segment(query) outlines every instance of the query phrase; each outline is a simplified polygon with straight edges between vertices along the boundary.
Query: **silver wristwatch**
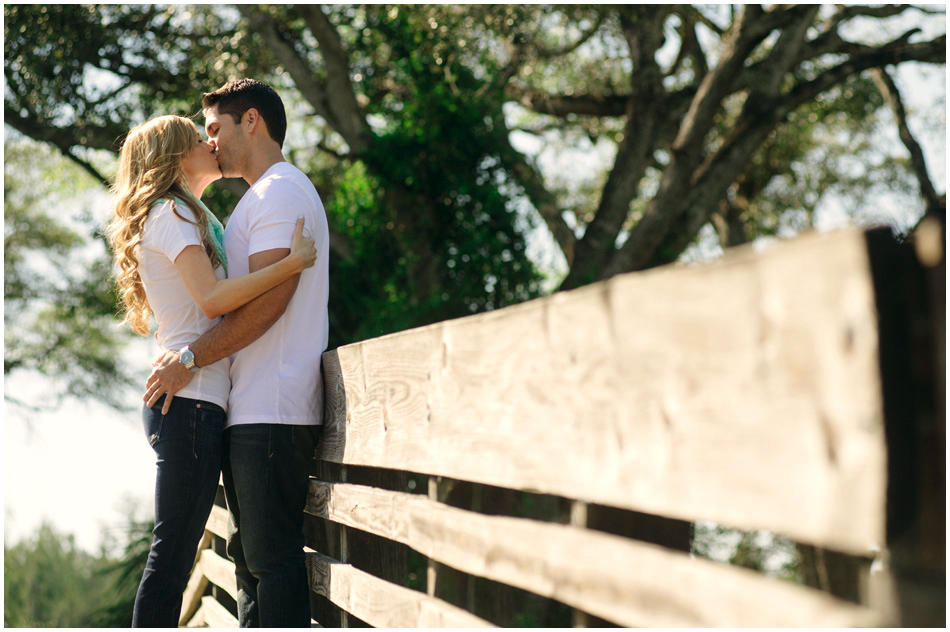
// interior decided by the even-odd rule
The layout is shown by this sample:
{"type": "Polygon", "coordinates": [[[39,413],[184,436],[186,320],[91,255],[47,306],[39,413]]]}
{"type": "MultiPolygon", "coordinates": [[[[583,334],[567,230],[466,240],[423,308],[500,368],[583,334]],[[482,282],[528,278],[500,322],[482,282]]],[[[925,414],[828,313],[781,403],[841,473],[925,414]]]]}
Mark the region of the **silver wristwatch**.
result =
{"type": "Polygon", "coordinates": [[[184,367],[190,371],[196,370],[195,359],[194,353],[190,350],[188,346],[184,346],[180,351],[179,361],[184,367]]]}

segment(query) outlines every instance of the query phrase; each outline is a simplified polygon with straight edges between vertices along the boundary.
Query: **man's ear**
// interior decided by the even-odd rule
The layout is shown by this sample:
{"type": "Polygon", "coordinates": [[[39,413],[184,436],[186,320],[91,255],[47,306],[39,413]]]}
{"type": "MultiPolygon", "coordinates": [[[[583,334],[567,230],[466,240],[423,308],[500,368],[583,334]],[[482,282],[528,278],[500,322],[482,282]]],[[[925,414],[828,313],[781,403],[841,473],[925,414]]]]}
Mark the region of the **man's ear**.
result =
{"type": "Polygon", "coordinates": [[[250,108],[243,114],[241,122],[243,133],[249,133],[257,127],[261,120],[259,113],[255,108],[250,108]]]}

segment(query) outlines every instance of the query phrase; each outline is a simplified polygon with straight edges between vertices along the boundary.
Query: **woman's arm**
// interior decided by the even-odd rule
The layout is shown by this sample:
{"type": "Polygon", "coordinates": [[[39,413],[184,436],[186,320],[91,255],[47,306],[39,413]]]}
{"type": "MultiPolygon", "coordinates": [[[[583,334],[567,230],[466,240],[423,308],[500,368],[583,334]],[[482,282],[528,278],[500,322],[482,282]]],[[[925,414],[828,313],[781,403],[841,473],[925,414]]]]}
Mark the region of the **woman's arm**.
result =
{"type": "MultiPolygon", "coordinates": [[[[284,313],[295,293],[299,277],[291,277],[263,295],[230,313],[211,329],[188,346],[195,354],[196,367],[206,366],[249,345],[265,333],[284,313]]],[[[143,400],[150,409],[162,395],[166,395],[162,413],[167,414],[174,395],[189,383],[194,375],[179,362],[180,351],[166,351],[153,362],[153,370],[146,383],[146,390],[143,400]]],[[[272,265],[287,256],[288,250],[284,248],[255,253],[249,257],[249,269],[254,273],[272,265]]]]}
{"type": "Polygon", "coordinates": [[[199,246],[188,246],[178,255],[175,262],[189,291],[199,307],[209,319],[231,312],[314,264],[317,255],[313,240],[302,236],[304,219],[300,217],[297,222],[289,255],[273,264],[249,274],[231,279],[218,280],[205,251],[199,246]]]}

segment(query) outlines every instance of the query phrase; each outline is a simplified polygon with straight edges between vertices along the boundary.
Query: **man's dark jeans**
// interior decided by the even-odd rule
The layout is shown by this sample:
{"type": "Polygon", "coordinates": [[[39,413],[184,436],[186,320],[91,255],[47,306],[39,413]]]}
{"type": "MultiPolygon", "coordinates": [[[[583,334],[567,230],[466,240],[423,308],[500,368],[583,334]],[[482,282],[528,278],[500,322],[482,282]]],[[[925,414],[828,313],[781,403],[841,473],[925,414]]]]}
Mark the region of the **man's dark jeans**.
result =
{"type": "Polygon", "coordinates": [[[304,551],[303,521],[309,481],[309,471],[319,436],[320,427],[267,424],[247,424],[229,427],[224,434],[223,480],[230,515],[227,553],[234,562],[238,589],[238,613],[240,627],[310,627],[310,602],[304,551]]]}
{"type": "Polygon", "coordinates": [[[177,397],[173,398],[168,415],[161,415],[164,396],[150,409],[143,406],[143,423],[146,435],[157,456],[157,468],[155,492],[155,524],[151,549],[135,600],[132,627],[178,627],[183,595],[215,497],[220,475],[226,414],[222,408],[212,403],[177,397]]]}

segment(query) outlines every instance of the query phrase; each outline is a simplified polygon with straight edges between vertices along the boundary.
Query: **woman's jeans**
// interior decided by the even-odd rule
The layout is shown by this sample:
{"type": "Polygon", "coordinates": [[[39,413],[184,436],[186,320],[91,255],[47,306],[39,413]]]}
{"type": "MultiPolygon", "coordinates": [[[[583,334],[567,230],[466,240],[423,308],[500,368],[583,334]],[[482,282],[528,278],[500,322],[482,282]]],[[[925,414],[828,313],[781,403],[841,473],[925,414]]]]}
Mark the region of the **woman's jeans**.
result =
{"type": "Polygon", "coordinates": [[[321,427],[268,424],[231,425],[225,432],[225,455],[223,461],[223,479],[230,516],[227,550],[229,557],[234,561],[238,592],[238,619],[241,627],[310,627],[310,596],[305,565],[303,524],[310,469],[321,427]]]}
{"type": "Polygon", "coordinates": [[[146,435],[157,456],[157,469],[155,493],[155,524],[152,543],[146,566],[135,600],[132,625],[136,627],[178,627],[183,595],[195,560],[198,546],[215,499],[221,468],[223,437],[226,415],[222,408],[212,403],[177,397],[173,398],[168,414],[161,415],[164,396],[150,409],[143,406],[143,421],[146,435]]]}

